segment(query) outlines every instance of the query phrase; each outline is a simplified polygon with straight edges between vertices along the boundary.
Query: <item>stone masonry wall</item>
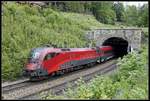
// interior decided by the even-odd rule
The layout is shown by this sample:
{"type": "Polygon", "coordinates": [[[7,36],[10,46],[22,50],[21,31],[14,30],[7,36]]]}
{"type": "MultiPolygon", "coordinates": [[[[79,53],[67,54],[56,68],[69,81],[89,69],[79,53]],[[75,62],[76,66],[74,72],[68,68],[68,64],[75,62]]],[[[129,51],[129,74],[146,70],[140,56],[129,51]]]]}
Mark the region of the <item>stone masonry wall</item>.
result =
{"type": "Polygon", "coordinates": [[[141,34],[142,30],[140,29],[94,29],[90,31],[85,32],[87,33],[86,35],[87,39],[91,40],[95,40],[96,41],[96,45],[99,46],[101,46],[104,42],[106,40],[112,37],[120,37],[126,40],[127,40],[129,45],[127,46],[131,46],[133,50],[139,50],[141,46],[141,34]]]}

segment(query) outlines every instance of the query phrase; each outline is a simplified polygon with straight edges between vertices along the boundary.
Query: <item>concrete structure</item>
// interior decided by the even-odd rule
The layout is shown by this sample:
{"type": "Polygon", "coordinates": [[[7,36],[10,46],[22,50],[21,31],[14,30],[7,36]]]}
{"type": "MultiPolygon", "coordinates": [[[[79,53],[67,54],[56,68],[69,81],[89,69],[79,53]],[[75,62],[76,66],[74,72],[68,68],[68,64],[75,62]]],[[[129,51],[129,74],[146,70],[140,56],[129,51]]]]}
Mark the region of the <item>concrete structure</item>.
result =
{"type": "Polygon", "coordinates": [[[87,31],[86,34],[87,39],[89,39],[89,41],[95,41],[97,47],[98,46],[107,45],[111,45],[115,47],[116,48],[121,48],[123,49],[119,49],[122,50],[124,49],[122,48],[126,48],[125,50],[128,52],[133,50],[138,51],[140,49],[141,45],[141,37],[142,29],[92,29],[91,31],[87,31]],[[126,46],[124,47],[121,46],[126,46]]]}

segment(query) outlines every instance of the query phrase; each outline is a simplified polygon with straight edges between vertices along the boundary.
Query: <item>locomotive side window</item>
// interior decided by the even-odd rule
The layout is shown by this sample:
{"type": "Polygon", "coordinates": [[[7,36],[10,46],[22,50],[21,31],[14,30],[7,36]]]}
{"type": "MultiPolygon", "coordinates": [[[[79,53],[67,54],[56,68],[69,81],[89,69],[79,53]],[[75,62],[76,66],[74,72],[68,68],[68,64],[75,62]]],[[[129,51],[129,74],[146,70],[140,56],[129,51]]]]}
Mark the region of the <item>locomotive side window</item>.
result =
{"type": "Polygon", "coordinates": [[[59,53],[50,53],[46,55],[44,59],[44,60],[48,60],[56,56],[57,55],[59,55],[59,53]]]}
{"type": "Polygon", "coordinates": [[[112,50],[107,50],[109,51],[105,51],[104,54],[112,54],[113,53],[112,50]]]}
{"type": "Polygon", "coordinates": [[[104,52],[106,54],[111,53],[111,51],[109,50],[104,52]]]}
{"type": "Polygon", "coordinates": [[[48,60],[51,59],[51,53],[49,54],[47,54],[44,59],[44,60],[48,60]]]}

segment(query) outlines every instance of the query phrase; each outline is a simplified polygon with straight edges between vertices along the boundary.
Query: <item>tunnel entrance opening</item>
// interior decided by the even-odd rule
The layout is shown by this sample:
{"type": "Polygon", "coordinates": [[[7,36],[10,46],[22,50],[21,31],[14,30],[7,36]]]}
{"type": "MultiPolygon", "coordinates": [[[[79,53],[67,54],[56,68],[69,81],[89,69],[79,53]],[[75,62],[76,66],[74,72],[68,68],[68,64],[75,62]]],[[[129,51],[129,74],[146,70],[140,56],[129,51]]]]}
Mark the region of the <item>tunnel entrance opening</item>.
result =
{"type": "Polygon", "coordinates": [[[118,37],[112,37],[108,39],[104,41],[105,42],[101,45],[103,46],[107,46],[108,45],[113,47],[113,50],[115,57],[122,57],[128,53],[128,42],[122,38],[118,37]]]}

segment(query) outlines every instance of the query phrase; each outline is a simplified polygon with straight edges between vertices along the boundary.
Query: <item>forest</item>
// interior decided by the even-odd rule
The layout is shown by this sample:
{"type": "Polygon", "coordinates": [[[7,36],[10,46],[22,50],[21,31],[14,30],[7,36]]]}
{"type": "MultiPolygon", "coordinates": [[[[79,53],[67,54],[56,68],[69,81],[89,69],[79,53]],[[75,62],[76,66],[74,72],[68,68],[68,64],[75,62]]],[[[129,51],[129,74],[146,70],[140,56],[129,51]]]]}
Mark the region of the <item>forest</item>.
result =
{"type": "Polygon", "coordinates": [[[148,27],[148,4],[144,4],[143,6],[139,7],[133,5],[131,6],[127,6],[125,7],[122,2],[121,4],[119,1],[114,3],[115,2],[105,1],[101,2],[97,1],[91,2],[93,1],[85,1],[81,2],[77,1],[70,1],[66,2],[47,2],[47,5],[51,6],[54,9],[65,12],[73,12],[77,13],[90,14],[94,15],[97,20],[102,23],[108,24],[112,24],[114,25],[120,23],[124,25],[130,26],[147,27],[148,27]]]}

